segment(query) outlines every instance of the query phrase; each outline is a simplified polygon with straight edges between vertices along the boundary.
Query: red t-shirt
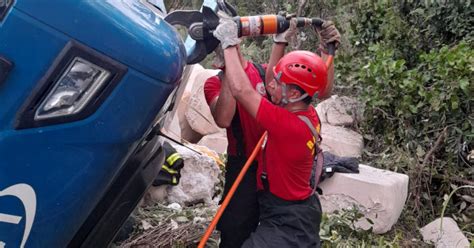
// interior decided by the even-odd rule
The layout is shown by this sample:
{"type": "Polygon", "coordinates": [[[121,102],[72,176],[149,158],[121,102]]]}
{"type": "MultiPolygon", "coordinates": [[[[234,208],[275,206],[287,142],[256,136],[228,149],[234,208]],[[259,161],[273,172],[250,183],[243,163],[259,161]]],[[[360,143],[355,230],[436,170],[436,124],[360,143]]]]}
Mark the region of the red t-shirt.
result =
{"type": "Polygon", "coordinates": [[[264,165],[266,168],[267,176],[271,193],[285,200],[303,200],[310,196],[312,189],[309,184],[313,163],[315,136],[314,138],[309,128],[297,115],[303,115],[309,118],[318,131],[320,128],[319,119],[314,108],[310,107],[307,111],[291,112],[278,106],[273,105],[266,99],[262,99],[260,103],[256,118],[258,123],[268,131],[268,137],[265,150],[260,156],[257,180],[259,189],[264,189],[260,178],[264,165]]]}
{"type": "MultiPolygon", "coordinates": [[[[244,148],[246,156],[248,158],[263,133],[264,129],[259,126],[254,118],[237,102],[237,109],[239,114],[242,133],[243,135],[244,148]]],[[[256,89],[262,96],[266,97],[265,88],[258,70],[251,62],[248,62],[246,67],[244,70],[248,77],[254,89],[256,89]]],[[[207,103],[209,104],[219,95],[221,87],[221,82],[218,76],[214,76],[208,79],[207,79],[204,85],[204,92],[207,103]]],[[[228,145],[227,151],[229,155],[237,155],[236,141],[232,133],[232,128],[230,127],[226,129],[227,133],[228,145]]],[[[266,65],[263,65],[263,69],[266,70],[266,65]]]]}

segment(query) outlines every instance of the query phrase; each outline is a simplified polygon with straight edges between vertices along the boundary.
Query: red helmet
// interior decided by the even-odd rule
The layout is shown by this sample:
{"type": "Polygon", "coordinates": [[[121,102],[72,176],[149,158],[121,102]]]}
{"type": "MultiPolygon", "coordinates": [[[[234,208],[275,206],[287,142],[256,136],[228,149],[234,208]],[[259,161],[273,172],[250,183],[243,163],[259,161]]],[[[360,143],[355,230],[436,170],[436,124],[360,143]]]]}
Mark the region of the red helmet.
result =
{"type": "Polygon", "coordinates": [[[281,58],[273,70],[275,75],[281,74],[279,81],[286,84],[292,84],[297,85],[303,89],[311,98],[315,93],[324,91],[327,85],[327,67],[322,58],[312,52],[299,50],[301,51],[291,51],[281,58]]]}

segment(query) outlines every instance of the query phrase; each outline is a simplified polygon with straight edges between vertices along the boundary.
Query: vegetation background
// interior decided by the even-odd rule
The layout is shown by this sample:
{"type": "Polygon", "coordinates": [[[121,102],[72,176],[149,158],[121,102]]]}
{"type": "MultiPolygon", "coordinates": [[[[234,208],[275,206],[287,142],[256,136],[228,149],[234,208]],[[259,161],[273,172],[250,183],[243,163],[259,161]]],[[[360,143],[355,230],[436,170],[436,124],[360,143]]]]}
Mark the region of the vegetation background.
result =
{"type": "MultiPolygon", "coordinates": [[[[472,188],[464,188],[456,191],[451,199],[446,196],[463,185],[474,186],[474,168],[459,161],[458,152],[462,141],[474,142],[474,113],[472,104],[474,99],[474,5],[469,1],[427,0],[423,1],[327,0],[259,0],[247,1],[227,0],[235,7],[240,15],[274,14],[283,11],[307,17],[319,17],[334,21],[343,36],[335,61],[336,71],[335,94],[356,97],[364,107],[360,122],[352,128],[363,134],[365,146],[363,162],[373,166],[407,174],[410,178],[408,199],[398,223],[391,232],[384,235],[376,235],[359,230],[355,231],[350,228],[358,217],[357,212],[346,212],[331,216],[323,222],[322,232],[326,247],[357,246],[414,246],[418,247],[423,245],[418,229],[439,217],[445,203],[446,209],[444,215],[454,218],[474,247],[474,200],[472,188]]],[[[256,62],[264,63],[268,60],[272,40],[266,36],[244,40],[243,49],[247,57],[256,62]]],[[[315,50],[318,45],[317,36],[311,28],[299,31],[297,42],[291,43],[288,49],[298,49],[315,50]]],[[[167,1],[168,10],[186,8],[199,9],[203,1],[191,0],[167,1]]],[[[209,67],[209,60],[203,63],[209,67]]]]}

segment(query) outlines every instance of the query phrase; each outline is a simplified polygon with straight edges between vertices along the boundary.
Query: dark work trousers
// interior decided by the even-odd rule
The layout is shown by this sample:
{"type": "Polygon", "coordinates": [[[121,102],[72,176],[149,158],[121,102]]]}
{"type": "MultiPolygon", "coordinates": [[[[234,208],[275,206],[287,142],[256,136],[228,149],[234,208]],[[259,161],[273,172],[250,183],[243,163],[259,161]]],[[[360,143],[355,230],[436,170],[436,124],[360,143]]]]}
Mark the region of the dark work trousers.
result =
{"type": "MultiPolygon", "coordinates": [[[[256,176],[257,164],[255,161],[249,168],[233,196],[218,223],[217,228],[221,233],[221,237],[220,248],[224,248],[241,247],[243,243],[257,227],[259,220],[259,210],[257,196],[256,176]]],[[[235,156],[229,156],[226,167],[224,191],[222,199],[226,196],[246,161],[244,158],[238,158],[235,156]]]]}
{"type": "Polygon", "coordinates": [[[321,206],[318,197],[314,194],[305,200],[299,201],[286,201],[274,195],[267,191],[258,192],[259,196],[260,214],[260,223],[256,230],[242,247],[247,248],[255,247],[256,248],[263,248],[267,247],[272,248],[276,247],[281,248],[301,248],[312,247],[310,248],[320,247],[320,242],[319,233],[321,217],[321,206]]]}

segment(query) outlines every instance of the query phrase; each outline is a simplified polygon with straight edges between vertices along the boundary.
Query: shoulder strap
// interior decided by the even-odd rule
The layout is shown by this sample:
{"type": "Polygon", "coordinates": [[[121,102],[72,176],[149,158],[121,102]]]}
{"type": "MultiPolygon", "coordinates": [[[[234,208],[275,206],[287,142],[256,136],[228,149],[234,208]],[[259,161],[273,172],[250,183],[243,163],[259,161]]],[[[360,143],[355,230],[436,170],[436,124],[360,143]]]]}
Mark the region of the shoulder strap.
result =
{"type": "Polygon", "coordinates": [[[271,99],[271,97],[267,91],[266,90],[266,72],[262,65],[257,63],[253,63],[252,61],[252,63],[258,71],[260,76],[262,80],[263,85],[264,85],[267,98],[267,99],[271,99]]]}
{"type": "Polygon", "coordinates": [[[311,121],[310,121],[308,117],[302,115],[298,115],[299,118],[308,126],[312,133],[312,134],[314,137],[319,139],[320,137],[320,136],[317,132],[311,121]]]}
{"type": "Polygon", "coordinates": [[[265,84],[265,79],[266,73],[262,65],[257,63],[252,62],[252,63],[258,71],[261,78],[264,84],[265,84]]]}
{"type": "Polygon", "coordinates": [[[311,132],[316,139],[318,139],[319,140],[315,142],[315,153],[316,163],[313,163],[314,176],[313,195],[316,190],[319,183],[322,172],[323,166],[323,161],[324,159],[322,150],[318,145],[318,141],[322,140],[321,136],[317,132],[315,128],[311,122],[308,117],[300,115],[297,116],[308,126],[311,131],[311,132]]]}

